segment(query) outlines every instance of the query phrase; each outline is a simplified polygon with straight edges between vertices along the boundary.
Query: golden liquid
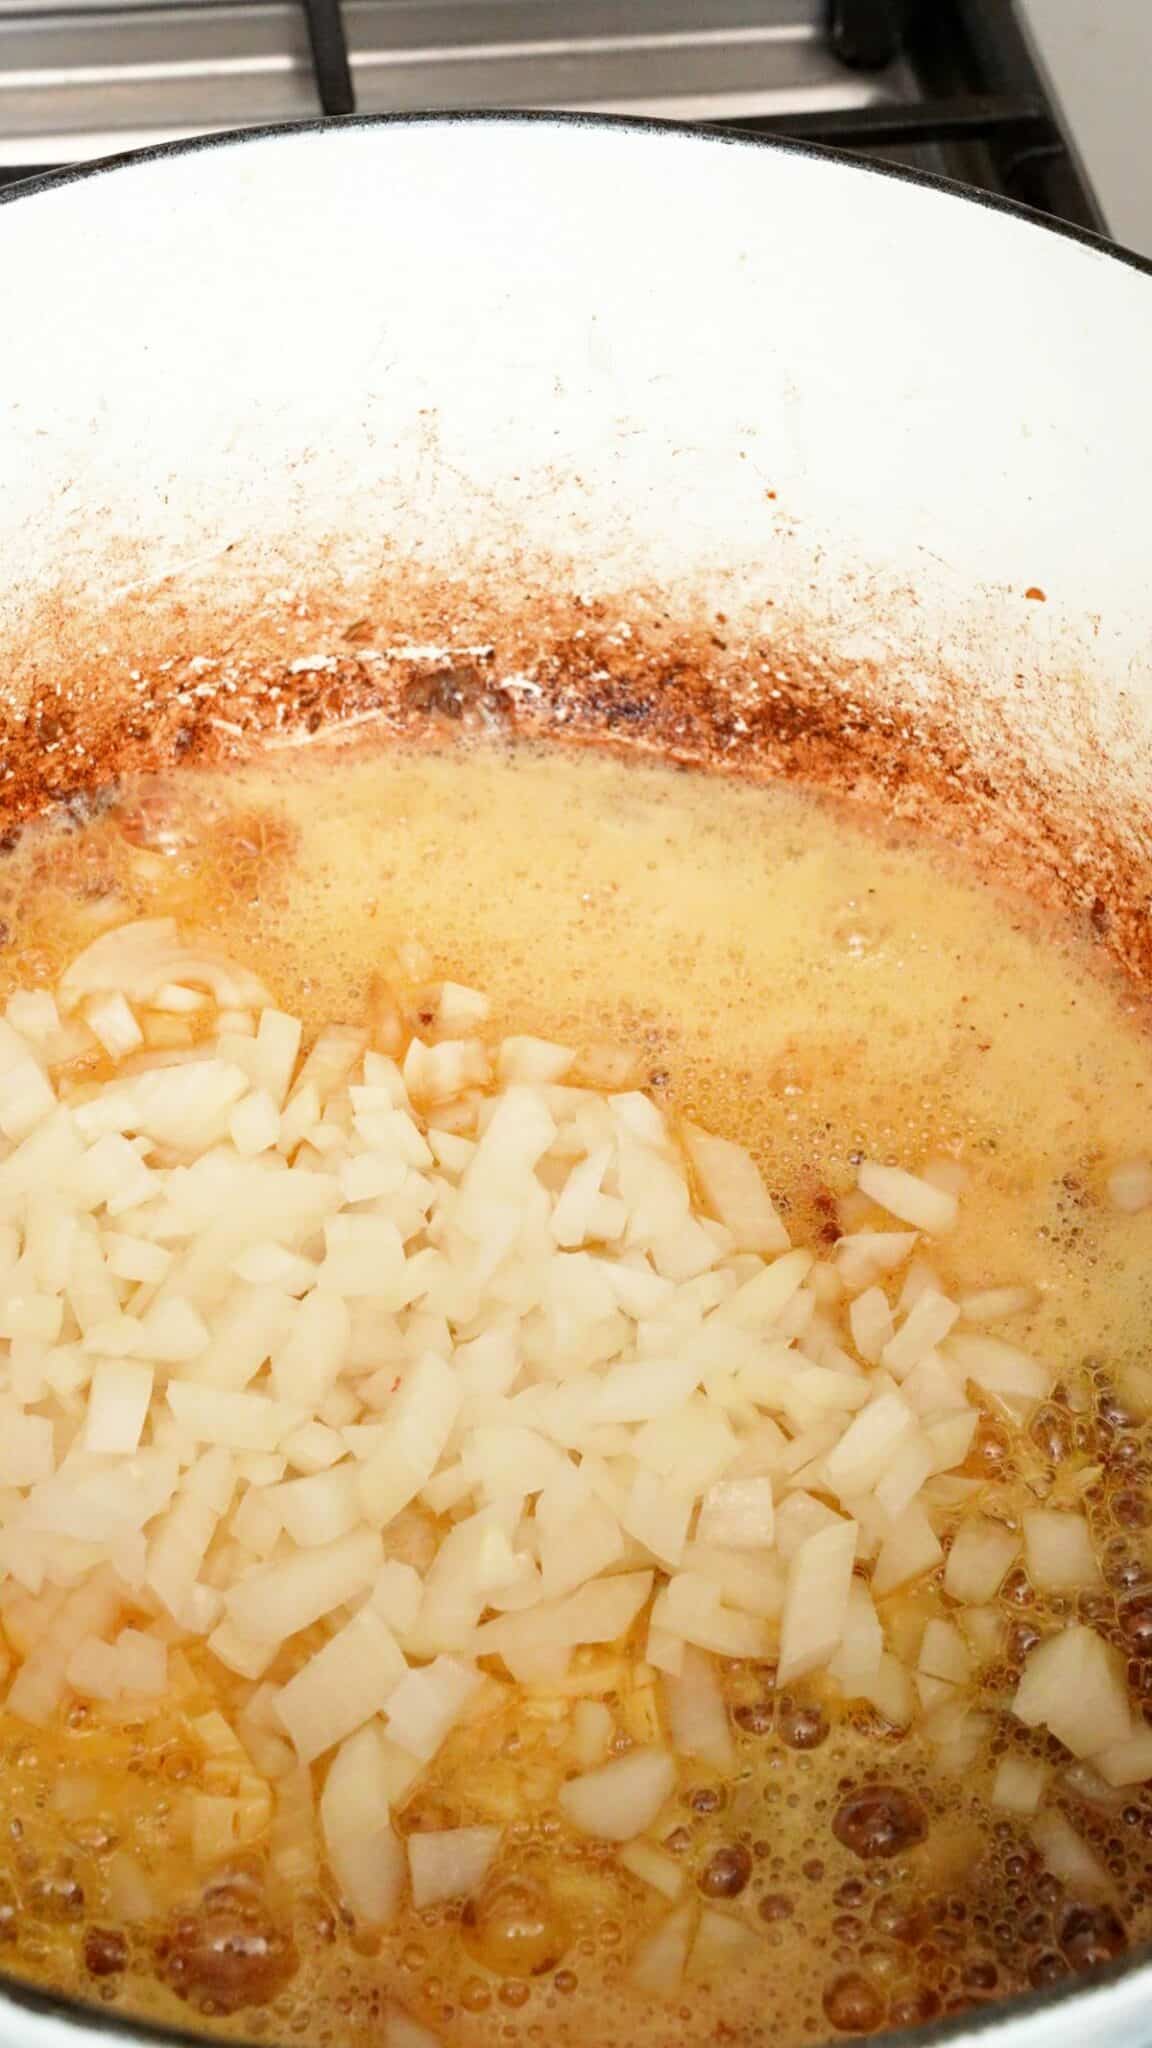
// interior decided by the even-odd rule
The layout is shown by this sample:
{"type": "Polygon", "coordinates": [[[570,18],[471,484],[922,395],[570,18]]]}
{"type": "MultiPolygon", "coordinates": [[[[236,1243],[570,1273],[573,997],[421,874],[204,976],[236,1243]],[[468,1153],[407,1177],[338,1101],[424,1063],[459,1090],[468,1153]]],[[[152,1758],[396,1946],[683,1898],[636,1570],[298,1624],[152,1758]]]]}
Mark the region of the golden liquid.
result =
{"type": "MultiPolygon", "coordinates": [[[[971,1186],[937,1269],[946,1287],[1031,1283],[1040,1305],[1002,1332],[1051,1364],[1071,1405],[1047,1404],[1005,1481],[1002,1431],[987,1429],[971,1471],[1019,1490],[1051,1484],[1053,1445],[1081,1465],[1104,1457],[1107,1476],[1088,1503],[1113,1582],[1152,1579],[1144,1437],[1146,1332],[1152,1307],[1152,1218],[1111,1213],[1104,1182],[1115,1163],[1152,1152],[1152,1063],[1144,1006],[1102,971],[1092,951],[922,842],[910,844],[794,789],[759,789],[551,749],[430,754],[316,745],[221,775],[190,773],[132,788],[86,824],[35,828],[0,866],[0,990],[54,978],[66,960],[113,916],[172,913],[208,929],[310,1022],[363,1019],[399,946],[420,938],[441,975],[485,989],[494,1000],[493,1033],[535,1031],[579,1046],[623,1041],[658,1098],[756,1149],[798,1241],[815,1241],[854,1182],[855,1157],[963,1161],[971,1186]]],[[[741,2040],[791,2044],[903,2022],[1037,1984],[1152,1928],[1152,1803],[1136,1788],[1105,1808],[1062,1802],[1114,1874],[1113,1916],[1076,1933],[1062,1888],[1045,1876],[1022,1828],[985,1805],[1000,1736],[987,1742],[961,1785],[944,1780],[921,1742],[845,1713],[810,1680],[781,1703],[764,1672],[735,1666],[726,1675],[742,1758],[733,1784],[685,1766],[674,1847],[694,1888],[716,1887],[718,1848],[747,1852],[749,1880],[725,1905],[758,1935],[751,1959],[686,1985],[679,2001],[646,2009],[623,1984],[631,1949],[668,1905],[617,1867],[610,1850],[559,1830],[553,1808],[564,1769],[552,1704],[518,1705],[453,1740],[397,1825],[504,1824],[501,1875],[523,1887],[462,1924],[460,1909],[412,1915],[379,1940],[351,1935],[322,1879],[307,1897],[265,1896],[259,1853],[216,1909],[291,1937],[298,1966],[261,1979],[272,2003],[225,2017],[234,1989],[197,1963],[171,1988],[190,1938],[167,1922],[128,1934],[127,1968],[98,1978],[85,1966],[85,1932],[110,1927],[105,1874],[110,1848],[130,1848],[175,1909],[198,1912],[202,1888],[179,1845],[178,1802],[200,1767],[169,1721],[124,1730],[97,1713],[50,1737],[1,1717],[0,1837],[15,1911],[0,1960],[43,1981],[186,2025],[191,2017],[220,2029],[338,2045],[375,2041],[390,2004],[457,2044],[711,2040],[722,2022],[741,2040]],[[889,1859],[863,1861],[831,1833],[847,1782],[908,1786],[930,1822],[927,1841],[889,1859]]],[[[1008,1699],[1036,1601],[1009,1581],[1004,1658],[984,1676],[990,1708],[1008,1699]]],[[[915,1627],[921,1590],[886,1604],[890,1628],[915,1627]]],[[[1111,1591],[1094,1623],[1124,1638],[1111,1591]]],[[[643,1712],[624,1688],[619,1720],[643,1712]]]]}

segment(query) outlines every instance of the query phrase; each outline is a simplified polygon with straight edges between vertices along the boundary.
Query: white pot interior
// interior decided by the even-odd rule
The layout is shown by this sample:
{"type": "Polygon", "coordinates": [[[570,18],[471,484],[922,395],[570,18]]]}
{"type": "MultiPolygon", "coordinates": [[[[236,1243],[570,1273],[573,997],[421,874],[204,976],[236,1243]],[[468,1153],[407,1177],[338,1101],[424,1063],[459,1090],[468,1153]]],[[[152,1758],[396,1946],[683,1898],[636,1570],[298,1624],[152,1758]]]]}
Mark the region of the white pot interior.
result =
{"type": "MultiPolygon", "coordinates": [[[[1152,283],[1138,266],[1009,213],[825,156],[591,121],[486,118],[367,124],[268,135],[179,152],[48,189],[0,207],[0,246],[8,312],[0,336],[0,599],[13,704],[104,686],[173,689],[185,662],[225,637],[234,652],[324,660],[334,628],[367,607],[395,643],[426,636],[430,591],[445,645],[495,640],[495,674],[531,675],[536,607],[595,596],[621,602],[621,622],[722,610],[728,656],[763,709],[776,656],[821,682],[823,733],[842,702],[845,747],[860,742],[859,705],[879,710],[891,744],[915,755],[932,729],[951,727],[950,767],[1026,820],[1039,788],[1087,821],[1093,843],[1107,814],[1117,865],[1142,868],[1152,709],[1146,540],[1152,484],[1152,283]]],[[[1070,827],[1058,851],[1032,855],[1065,867],[1076,855],[1070,827]]],[[[1091,879],[1096,898],[1118,887],[1111,869],[1091,879]]]]}
{"type": "Polygon", "coordinates": [[[943,633],[977,603],[1022,660],[1059,640],[1129,683],[1147,642],[1146,507],[1152,469],[1146,378],[1152,332],[1152,288],[1137,268],[997,210],[816,155],[595,123],[492,119],[316,129],[176,153],[19,199],[0,212],[8,316],[0,340],[3,592],[8,610],[54,580],[103,598],[107,558],[132,547],[144,574],[217,575],[227,548],[236,583],[271,571],[356,573],[389,552],[451,570],[526,545],[596,589],[740,571],[748,602],[792,599],[865,627],[895,591],[915,595],[926,633],[943,633]],[[1047,591],[1047,611],[1023,597],[1030,586],[1047,591]]]}

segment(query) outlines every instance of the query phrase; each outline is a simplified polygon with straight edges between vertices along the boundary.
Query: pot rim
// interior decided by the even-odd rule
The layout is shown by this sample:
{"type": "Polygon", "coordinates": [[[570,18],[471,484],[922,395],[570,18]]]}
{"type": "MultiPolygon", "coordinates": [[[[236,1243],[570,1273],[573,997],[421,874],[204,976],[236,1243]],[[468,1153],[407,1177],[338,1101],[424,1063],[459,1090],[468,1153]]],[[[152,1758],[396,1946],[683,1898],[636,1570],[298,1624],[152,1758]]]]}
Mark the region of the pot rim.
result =
{"type": "Polygon", "coordinates": [[[1054,236],[1095,250],[1152,278],[1152,258],[1088,228],[1065,221],[1009,197],[970,186],[940,174],[815,141],[733,128],[705,128],[688,120],[577,110],[495,108],[435,109],[340,116],[326,116],[215,131],[114,154],[31,175],[0,189],[0,207],[18,203],[41,193],[168,158],[311,134],[335,135],[350,129],[391,129],[410,126],[532,126],[627,131],[640,135],[675,136],[719,147],[830,161],[854,171],[939,192],[942,196],[1014,218],[1054,236]]]}
{"type": "MultiPolygon", "coordinates": [[[[436,110],[312,118],[215,132],[119,153],[32,176],[0,190],[0,209],[64,187],[172,158],[309,135],[337,136],[347,129],[392,129],[413,126],[541,126],[678,137],[718,147],[831,161],[852,172],[922,187],[953,201],[1005,215],[1050,236],[1082,245],[1152,279],[1152,259],[1096,232],[1055,218],[1007,197],[972,188],[941,175],[820,143],[741,130],[706,129],[688,121],[577,111],[472,109],[436,110]]],[[[951,2048],[962,2042],[974,2043],[993,2032],[1008,2036],[1002,2048],[1061,2048],[1070,2019],[1082,2047],[1138,2048],[1152,2013],[1152,1955],[1143,1950],[1084,1976],[1071,1975],[1055,1985],[969,2008],[953,2017],[873,2037],[895,2048],[951,2048]],[[1057,2042],[1048,2022],[1058,2017],[1057,2042]]],[[[68,2048],[77,2032],[124,2041],[199,2048],[211,2037],[194,2028],[149,2021],[37,1985],[0,1968],[0,2048],[11,2048],[2,2036],[5,2009],[22,2015],[20,2048],[68,2048]]],[[[845,2040],[842,2048],[864,2048],[845,2040]]]]}

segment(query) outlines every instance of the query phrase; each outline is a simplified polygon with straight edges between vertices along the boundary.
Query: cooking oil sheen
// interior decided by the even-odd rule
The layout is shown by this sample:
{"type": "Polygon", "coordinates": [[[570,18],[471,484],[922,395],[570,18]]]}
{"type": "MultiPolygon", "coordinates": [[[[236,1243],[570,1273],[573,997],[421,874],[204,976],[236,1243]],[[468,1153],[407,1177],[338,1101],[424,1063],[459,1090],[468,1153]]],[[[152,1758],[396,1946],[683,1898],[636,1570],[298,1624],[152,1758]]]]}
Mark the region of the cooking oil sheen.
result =
{"type": "MultiPolygon", "coordinates": [[[[967,1170],[959,1223],[936,1264],[947,1289],[1027,1284],[1037,1304],[1004,1332],[1053,1367],[1057,1388],[1018,1443],[990,1411],[966,1469],[1006,1501],[1044,1498],[1068,1462],[1102,1467],[1087,1503],[1106,1573],[1093,1622],[1131,1652],[1130,1683],[1152,1689],[1152,1591],[1146,1434],[1152,1217],[1115,1214],[1105,1196],[1109,1171],[1152,1150],[1152,1061],[1144,1000],[1108,972],[1089,940],[985,882],[943,848],[791,786],[759,786],[551,747],[407,751],[368,742],[287,749],[221,772],[188,771],[125,786],[103,808],[30,828],[0,865],[0,990],[52,981],[97,929],[126,917],[171,914],[209,933],[310,1023],[372,1019],[405,948],[419,941],[435,976],[480,987],[493,999],[492,1035],[530,1031],[586,1050],[619,1044],[658,1101],[754,1148],[797,1242],[828,1242],[850,1211],[855,1165],[864,1155],[917,1167],[947,1159],[967,1170]]],[[[387,2013],[402,2011],[446,2044],[771,2041],[779,2048],[906,2024],[1050,1982],[1152,1935],[1152,1802],[1142,1787],[1106,1797],[1070,1779],[1064,1808],[1110,1872],[1110,1895],[1079,1902],[1045,1874],[1024,1826],[987,1805],[1000,1737],[990,1739],[961,1782],[943,1775],[919,1740],[840,1706],[811,1679],[781,1697],[767,1668],[733,1665],[723,1674],[740,1756],[732,1781],[685,1765],[668,1849],[683,1871],[683,1897],[724,1912],[756,1936],[736,1957],[706,1956],[674,2002],[646,2006],[626,1984],[629,1956],[669,1903],[619,1867],[609,1846],[576,1840],[556,1819],[563,1728],[556,1702],[523,1700],[452,1738],[397,1825],[502,1824],[505,1847],[479,1901],[405,1917],[382,1937],[354,1931],[322,1871],[288,1897],[269,1886],[259,1851],[202,1884],[180,1846],[179,1803],[202,1767],[181,1731],[189,1715],[246,1690],[191,1654],[181,1708],[136,1721],[79,1706],[48,1734],[0,1716],[0,1959],[13,1971],[154,2019],[342,2048],[379,2039],[387,2013]],[[838,1815],[869,1789],[886,1803],[884,1853],[862,1853],[838,1815]],[[127,1859],[145,1873],[156,1910],[131,1929],[117,1920],[127,1859]]],[[[990,1709],[1009,1698],[1035,1622],[1053,1618],[1016,1574],[1001,1597],[1003,1655],[986,1676],[990,1709]]],[[[651,1737],[652,1689],[623,1675],[613,1699],[622,1727],[651,1737]]],[[[916,1628],[917,1593],[890,1602],[890,1628],[916,1628]]]]}

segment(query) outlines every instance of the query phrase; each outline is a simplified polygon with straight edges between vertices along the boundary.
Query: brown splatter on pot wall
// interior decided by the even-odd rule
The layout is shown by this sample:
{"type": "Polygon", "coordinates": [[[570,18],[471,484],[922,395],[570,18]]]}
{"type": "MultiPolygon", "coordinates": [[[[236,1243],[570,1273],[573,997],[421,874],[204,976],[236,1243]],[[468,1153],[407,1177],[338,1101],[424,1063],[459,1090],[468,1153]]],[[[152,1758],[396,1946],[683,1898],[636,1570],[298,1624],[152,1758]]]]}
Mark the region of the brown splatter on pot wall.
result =
{"type": "MultiPolygon", "coordinates": [[[[211,764],[370,725],[396,741],[484,733],[599,747],[751,779],[781,776],[873,806],[895,824],[931,828],[1016,885],[1071,912],[1134,979],[1152,980],[1151,857],[1146,822],[1109,800],[1108,764],[1093,760],[1091,732],[1075,731],[1067,776],[1034,765],[1026,744],[961,672],[936,676],[929,710],[903,688],[898,664],[831,653],[811,626],[774,608],[770,636],[702,600],[645,589],[591,599],[547,589],[535,563],[523,588],[502,576],[467,584],[392,572],[370,588],[285,590],[241,607],[155,587],[129,593],[98,611],[59,592],[37,606],[8,645],[0,694],[0,831],[60,802],[83,807],[124,775],[185,760],[211,764]]],[[[1045,694],[1038,679],[1020,677],[1020,688],[1045,694]]],[[[1060,679],[1046,685],[1049,707],[1060,679]]]]}

